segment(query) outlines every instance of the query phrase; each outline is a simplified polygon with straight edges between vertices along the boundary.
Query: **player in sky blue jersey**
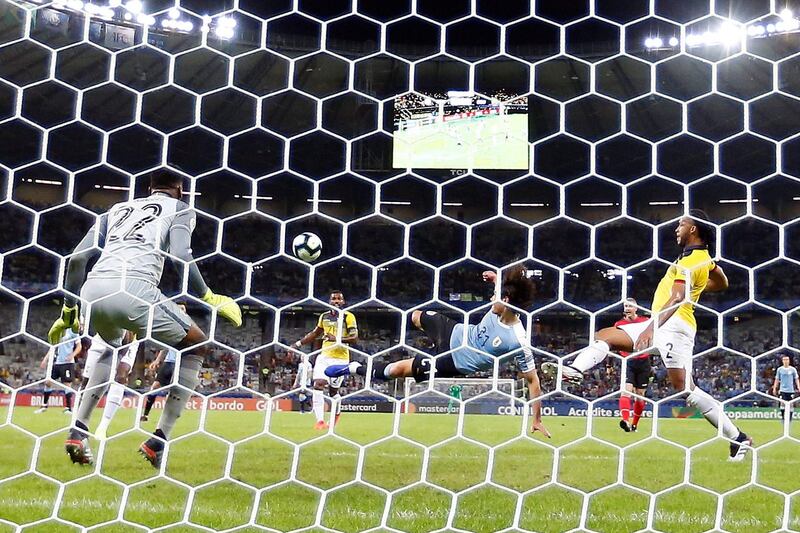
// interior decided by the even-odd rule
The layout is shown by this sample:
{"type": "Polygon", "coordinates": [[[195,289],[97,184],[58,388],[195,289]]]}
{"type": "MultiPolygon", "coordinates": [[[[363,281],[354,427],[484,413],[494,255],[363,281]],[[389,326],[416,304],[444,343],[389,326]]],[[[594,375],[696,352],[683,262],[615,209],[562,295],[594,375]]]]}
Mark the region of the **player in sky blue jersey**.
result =
{"type": "MultiPolygon", "coordinates": [[[[439,357],[433,358],[421,355],[392,363],[373,362],[372,379],[384,380],[412,377],[418,382],[427,381],[430,377],[431,367],[435,368],[435,377],[443,378],[464,377],[479,371],[492,370],[495,360],[508,354],[512,354],[529,387],[530,398],[538,398],[541,393],[540,383],[524,325],[513,308],[523,309],[529,306],[533,299],[535,288],[523,265],[509,269],[503,276],[500,298],[495,300],[492,306],[477,325],[465,325],[437,312],[429,310],[415,310],[412,314],[412,322],[434,342],[439,357]]],[[[352,362],[348,365],[336,365],[326,368],[326,375],[333,377],[356,374],[366,376],[367,367],[359,362],[352,362]]],[[[541,431],[549,437],[549,432],[541,422],[541,404],[537,400],[534,404],[534,420],[531,431],[541,431]]],[[[487,271],[482,274],[484,281],[496,283],[496,272],[487,271]]]]}
{"type": "MultiPolygon", "coordinates": [[[[777,369],[774,383],[772,389],[773,394],[779,395],[783,405],[782,412],[782,419],[787,419],[787,412],[791,413],[786,402],[793,400],[797,391],[800,391],[800,381],[797,370],[791,364],[791,358],[787,355],[782,355],[782,366],[777,369]]],[[[788,416],[789,420],[791,420],[791,416],[788,416]]]]}
{"type": "MultiPolygon", "coordinates": [[[[38,414],[46,411],[53,391],[52,383],[59,382],[70,387],[75,379],[75,359],[82,351],[80,336],[78,332],[66,329],[61,337],[59,344],[47,352],[40,364],[41,368],[46,369],[50,355],[54,356],[50,378],[46,383],[43,395],[43,406],[34,412],[38,414]]],[[[74,393],[66,389],[64,395],[64,413],[71,414],[74,393]]]]}

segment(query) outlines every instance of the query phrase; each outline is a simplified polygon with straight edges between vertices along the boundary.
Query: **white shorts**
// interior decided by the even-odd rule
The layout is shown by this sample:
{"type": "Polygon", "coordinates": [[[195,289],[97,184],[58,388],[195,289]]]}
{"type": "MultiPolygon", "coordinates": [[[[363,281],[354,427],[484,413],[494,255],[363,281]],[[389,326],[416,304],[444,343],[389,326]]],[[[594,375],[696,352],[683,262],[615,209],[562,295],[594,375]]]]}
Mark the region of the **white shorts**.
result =
{"type": "MultiPolygon", "coordinates": [[[[650,352],[659,354],[666,368],[684,368],[687,372],[691,372],[694,347],[695,331],[691,326],[681,319],[673,316],[663,325],[654,332],[652,346],[650,352]]],[[[647,321],[616,326],[626,333],[635,345],[639,337],[648,326],[652,323],[652,319],[647,321]]]]}
{"type": "Polygon", "coordinates": [[[349,364],[349,360],[328,357],[321,354],[317,356],[316,361],[313,367],[313,371],[312,375],[314,381],[319,380],[323,380],[329,382],[330,387],[337,388],[341,387],[344,377],[330,378],[324,374],[326,368],[330,366],[341,365],[345,365],[349,364]]]}
{"type": "MultiPolygon", "coordinates": [[[[83,370],[83,377],[88,378],[91,374],[96,363],[103,355],[108,350],[113,350],[108,344],[103,341],[98,333],[92,339],[91,346],[87,353],[83,370]]],[[[134,341],[127,347],[118,362],[128,365],[128,374],[132,371],[138,349],[139,341],[134,341]]]]}

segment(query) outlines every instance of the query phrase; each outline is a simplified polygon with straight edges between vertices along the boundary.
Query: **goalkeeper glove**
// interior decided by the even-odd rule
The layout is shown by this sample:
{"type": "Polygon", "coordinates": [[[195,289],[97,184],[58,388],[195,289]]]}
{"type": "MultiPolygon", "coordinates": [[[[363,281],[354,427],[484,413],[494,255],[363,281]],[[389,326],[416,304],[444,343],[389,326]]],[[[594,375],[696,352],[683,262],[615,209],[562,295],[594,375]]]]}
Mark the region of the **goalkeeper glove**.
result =
{"type": "Polygon", "coordinates": [[[220,315],[232,323],[236,327],[240,327],[242,323],[242,314],[239,306],[231,297],[215,294],[209,289],[202,298],[203,301],[216,308],[219,315],[220,315]]]}
{"type": "Polygon", "coordinates": [[[52,325],[48,333],[48,339],[51,345],[56,345],[60,341],[65,331],[70,327],[76,334],[80,330],[78,305],[70,307],[65,304],[62,307],[61,315],[52,325]]]}

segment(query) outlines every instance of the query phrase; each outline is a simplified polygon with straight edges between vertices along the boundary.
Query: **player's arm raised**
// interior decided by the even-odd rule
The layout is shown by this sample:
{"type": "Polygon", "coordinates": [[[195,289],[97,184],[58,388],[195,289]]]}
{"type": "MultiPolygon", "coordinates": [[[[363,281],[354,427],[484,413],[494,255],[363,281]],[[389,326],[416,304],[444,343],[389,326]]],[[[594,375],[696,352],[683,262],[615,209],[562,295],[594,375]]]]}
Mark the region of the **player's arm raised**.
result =
{"type": "Polygon", "coordinates": [[[718,292],[726,290],[729,286],[728,278],[720,265],[715,265],[715,268],[709,272],[709,277],[708,282],[705,288],[705,291],[712,292],[718,292]]]}
{"type": "Polygon", "coordinates": [[[67,262],[66,269],[66,278],[64,284],[65,293],[60,317],[52,325],[48,333],[48,338],[51,344],[57,344],[66,329],[71,328],[74,332],[78,332],[80,328],[77,300],[74,295],[78,294],[85,278],[88,262],[100,251],[96,244],[104,243],[107,226],[107,214],[103,214],[95,225],[89,230],[75,248],[67,262]]]}
{"type": "Polygon", "coordinates": [[[200,297],[203,301],[216,308],[219,315],[226,319],[238,328],[242,323],[241,309],[238,304],[230,297],[213,293],[204,280],[195,262],[191,252],[191,234],[195,225],[195,213],[187,209],[177,213],[169,232],[170,253],[184,264],[188,265],[188,284],[190,292],[200,297]]]}

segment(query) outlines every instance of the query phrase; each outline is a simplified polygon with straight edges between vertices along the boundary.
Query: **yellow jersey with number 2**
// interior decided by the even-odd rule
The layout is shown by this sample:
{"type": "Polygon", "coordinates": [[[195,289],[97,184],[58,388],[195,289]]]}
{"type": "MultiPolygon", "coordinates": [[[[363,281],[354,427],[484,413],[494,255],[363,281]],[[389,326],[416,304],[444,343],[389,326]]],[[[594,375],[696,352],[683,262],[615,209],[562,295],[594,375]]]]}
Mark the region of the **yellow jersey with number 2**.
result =
{"type": "Polygon", "coordinates": [[[678,317],[696,330],[697,325],[694,313],[694,303],[697,303],[708,282],[710,273],[716,266],[709,253],[707,246],[686,247],[677,260],[668,268],[667,272],[658,285],[655,292],[652,305],[653,316],[660,312],[670,298],[674,281],[682,281],[686,283],[689,292],[688,301],[680,306],[672,317],[678,317]]]}

